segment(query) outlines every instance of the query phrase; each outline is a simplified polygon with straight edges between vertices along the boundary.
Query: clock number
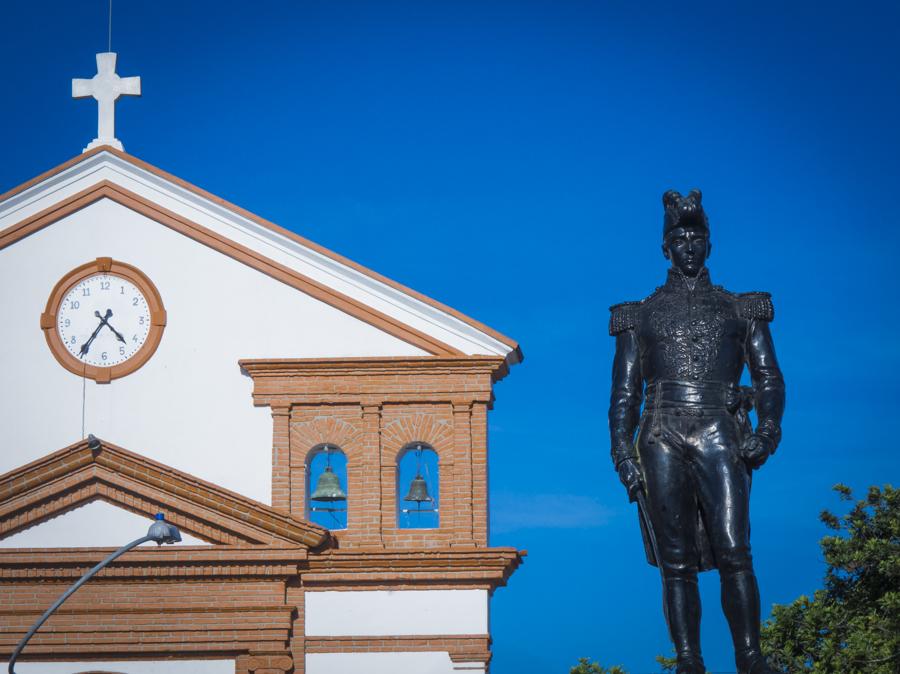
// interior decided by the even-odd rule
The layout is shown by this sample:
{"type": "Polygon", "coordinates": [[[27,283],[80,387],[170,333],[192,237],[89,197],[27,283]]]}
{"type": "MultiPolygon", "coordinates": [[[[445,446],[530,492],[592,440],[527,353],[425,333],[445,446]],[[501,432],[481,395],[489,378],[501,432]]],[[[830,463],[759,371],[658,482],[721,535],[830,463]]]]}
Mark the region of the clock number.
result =
{"type": "Polygon", "coordinates": [[[80,302],[76,300],[71,300],[70,304],[70,308],[74,310],[79,308],[80,306],[80,302]]]}
{"type": "Polygon", "coordinates": [[[71,344],[75,344],[76,342],[76,336],[73,335],[71,338],[70,342],[71,344]]]}
{"type": "Polygon", "coordinates": [[[144,324],[145,320],[145,316],[140,316],[139,319],[139,324],[142,325],[144,324]]]}
{"type": "Polygon", "coordinates": [[[132,306],[138,306],[139,300],[137,297],[134,297],[132,301],[132,306]]]}
{"type": "Polygon", "coordinates": [[[136,343],[138,342],[138,337],[137,335],[133,335],[132,341],[136,343]]]}
{"type": "Polygon", "coordinates": [[[64,327],[70,327],[71,323],[70,319],[65,319],[64,323],[64,327]]]}
{"type": "Polygon", "coordinates": [[[109,290],[110,288],[110,282],[108,281],[101,281],[101,290],[109,290]]]}
{"type": "Polygon", "coordinates": [[[120,286],[120,294],[125,294],[125,291],[124,286],[120,286]]]}
{"type": "Polygon", "coordinates": [[[85,297],[90,296],[91,292],[89,291],[92,290],[88,287],[86,287],[82,289],[82,296],[85,297]]]}
{"type": "Polygon", "coordinates": [[[105,361],[106,359],[107,361],[107,352],[105,351],[101,353],[101,359],[105,361]]]}
{"type": "Polygon", "coordinates": [[[124,355],[125,353],[125,348],[124,346],[120,346],[119,349],[119,353],[120,355],[124,355]]]}

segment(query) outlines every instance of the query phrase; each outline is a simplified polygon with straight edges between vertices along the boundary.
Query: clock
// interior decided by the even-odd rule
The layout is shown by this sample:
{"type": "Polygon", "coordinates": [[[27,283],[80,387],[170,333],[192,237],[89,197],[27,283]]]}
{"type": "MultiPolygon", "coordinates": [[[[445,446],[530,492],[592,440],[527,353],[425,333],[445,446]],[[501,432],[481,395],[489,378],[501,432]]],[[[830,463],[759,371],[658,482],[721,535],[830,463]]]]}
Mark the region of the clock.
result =
{"type": "Polygon", "coordinates": [[[40,320],[40,325],[51,352],[59,363],[72,373],[106,383],[134,372],[148,361],[160,343],[166,323],[166,313],[159,293],[152,281],[136,267],[107,257],[102,257],[71,270],[54,286],[40,320]]]}

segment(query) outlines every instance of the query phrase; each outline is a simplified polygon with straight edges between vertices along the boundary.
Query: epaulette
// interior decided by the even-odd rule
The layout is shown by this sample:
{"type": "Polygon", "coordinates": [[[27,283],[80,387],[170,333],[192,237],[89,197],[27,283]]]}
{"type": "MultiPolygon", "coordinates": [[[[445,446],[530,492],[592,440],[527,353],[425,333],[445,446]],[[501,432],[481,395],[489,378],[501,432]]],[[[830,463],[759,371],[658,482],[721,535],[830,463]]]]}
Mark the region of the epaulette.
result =
{"type": "Polygon", "coordinates": [[[774,307],[769,293],[765,292],[751,292],[737,294],[738,302],[739,314],[742,318],[768,321],[772,321],[774,317],[774,307]]]}
{"type": "Polygon", "coordinates": [[[609,308],[611,313],[609,325],[609,332],[611,336],[615,336],[629,329],[633,329],[637,323],[640,306],[645,304],[654,298],[658,295],[662,287],[660,286],[655,289],[653,293],[642,300],[638,301],[625,302],[613,305],[609,308]]]}
{"type": "Polygon", "coordinates": [[[638,312],[641,302],[624,302],[610,307],[609,335],[615,336],[629,329],[633,329],[637,323],[638,312]]]}

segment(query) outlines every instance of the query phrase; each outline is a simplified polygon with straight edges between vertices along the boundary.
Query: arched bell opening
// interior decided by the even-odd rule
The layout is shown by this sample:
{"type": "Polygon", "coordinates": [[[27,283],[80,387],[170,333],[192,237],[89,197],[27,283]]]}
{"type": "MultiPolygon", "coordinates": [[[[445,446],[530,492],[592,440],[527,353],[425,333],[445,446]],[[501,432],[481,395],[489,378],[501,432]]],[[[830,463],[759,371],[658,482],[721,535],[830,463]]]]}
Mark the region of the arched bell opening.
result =
{"type": "Polygon", "coordinates": [[[398,527],[404,529],[433,529],[439,527],[439,458],[437,453],[429,444],[417,442],[406,446],[398,456],[397,473],[397,519],[398,527]]]}
{"type": "Polygon", "coordinates": [[[338,446],[326,443],[315,447],[309,453],[307,462],[306,507],[308,520],[332,530],[346,529],[347,525],[348,484],[347,477],[347,457],[338,446]]]}

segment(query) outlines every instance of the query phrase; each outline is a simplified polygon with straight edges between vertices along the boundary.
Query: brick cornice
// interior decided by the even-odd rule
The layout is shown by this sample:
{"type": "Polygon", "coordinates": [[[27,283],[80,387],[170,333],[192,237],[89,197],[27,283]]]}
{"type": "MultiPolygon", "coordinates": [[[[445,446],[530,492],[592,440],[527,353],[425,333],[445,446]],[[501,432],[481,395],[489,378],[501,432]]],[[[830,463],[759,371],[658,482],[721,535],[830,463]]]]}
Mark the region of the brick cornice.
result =
{"type": "Polygon", "coordinates": [[[92,450],[82,441],[0,476],[0,523],[8,523],[3,535],[9,535],[49,517],[61,514],[84,502],[85,498],[73,504],[74,499],[58,498],[85,484],[105,482],[122,488],[97,493],[96,497],[135,511],[134,491],[143,496],[146,509],[156,504],[168,505],[184,518],[174,523],[210,540],[209,520],[214,519],[217,526],[241,541],[253,543],[311,547],[320,547],[331,539],[326,529],[293,517],[281,511],[106,442],[97,450],[92,450]],[[26,515],[38,508],[43,508],[35,518],[26,515]],[[203,518],[204,513],[215,517],[203,518]]]}
{"type": "Polygon", "coordinates": [[[354,404],[370,406],[402,402],[448,402],[465,406],[477,401],[491,404],[493,399],[492,384],[504,376],[508,368],[503,358],[486,356],[343,358],[323,359],[247,359],[239,361],[240,368],[254,380],[253,398],[256,405],[354,404]]]}
{"type": "Polygon", "coordinates": [[[253,378],[289,376],[332,376],[370,374],[436,373],[456,374],[461,373],[478,373],[492,375],[492,382],[501,379],[508,371],[505,360],[500,356],[470,356],[354,357],[325,359],[319,358],[247,359],[239,360],[239,365],[253,378]]]}
{"type": "MultiPolygon", "coordinates": [[[[307,550],[303,548],[284,549],[265,546],[243,547],[219,546],[170,546],[156,547],[146,546],[129,552],[99,574],[97,579],[166,580],[184,580],[188,578],[213,578],[246,579],[263,577],[274,580],[286,580],[296,576],[307,558],[307,550]]],[[[76,579],[112,552],[112,548],[83,548],[37,549],[24,548],[20,549],[0,549],[0,581],[29,582],[43,582],[76,579]]]]}
{"type": "MultiPolygon", "coordinates": [[[[138,616],[145,615],[158,619],[160,614],[208,616],[233,616],[237,614],[255,614],[260,617],[273,616],[289,620],[294,611],[294,607],[278,604],[271,605],[249,604],[245,605],[239,604],[224,606],[217,605],[213,606],[180,605],[175,601],[165,603],[162,609],[159,605],[145,606],[138,605],[128,606],[117,605],[108,607],[100,606],[89,606],[75,607],[64,605],[55,612],[54,616],[138,616]]],[[[35,612],[36,608],[0,608],[0,616],[29,616],[35,612]]],[[[91,631],[91,626],[88,624],[77,627],[83,631],[91,631]]],[[[54,624],[50,623],[50,629],[54,624]]]]}
{"type": "Polygon", "coordinates": [[[360,548],[351,550],[332,550],[310,555],[305,570],[301,570],[301,581],[308,590],[327,590],[335,587],[409,585],[483,587],[490,590],[503,585],[523,561],[525,553],[512,548],[446,549],[411,551],[389,551],[360,548]]]}

